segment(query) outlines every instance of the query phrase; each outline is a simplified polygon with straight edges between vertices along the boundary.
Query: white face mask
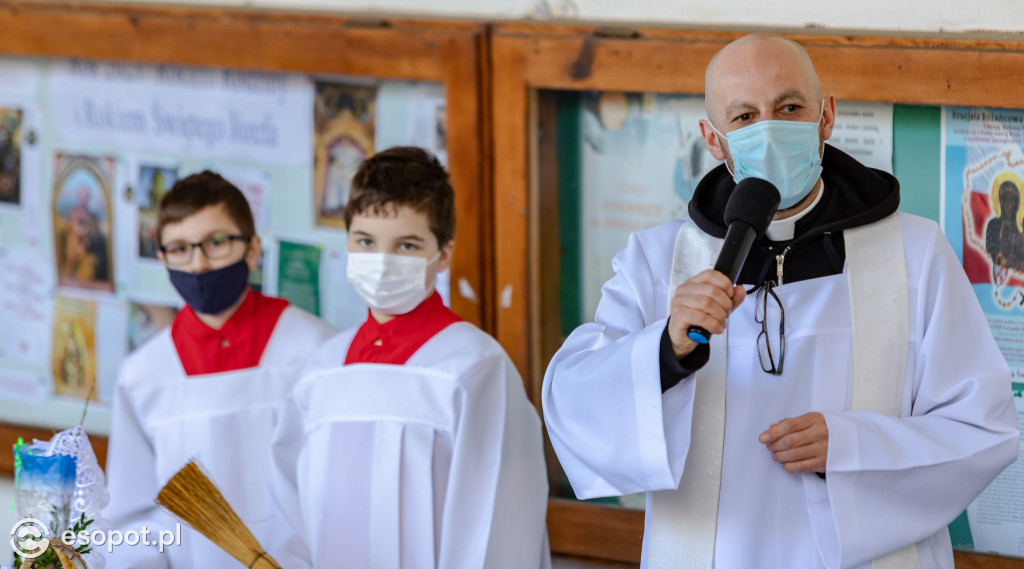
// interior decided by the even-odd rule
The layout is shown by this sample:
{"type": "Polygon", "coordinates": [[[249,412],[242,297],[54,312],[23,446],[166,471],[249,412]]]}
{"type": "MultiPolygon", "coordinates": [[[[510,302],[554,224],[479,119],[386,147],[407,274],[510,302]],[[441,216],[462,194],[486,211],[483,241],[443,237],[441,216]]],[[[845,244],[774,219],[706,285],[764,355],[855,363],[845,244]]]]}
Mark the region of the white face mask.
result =
{"type": "Polygon", "coordinates": [[[427,297],[426,280],[427,267],[439,259],[440,252],[429,260],[421,257],[373,252],[348,252],[347,274],[348,280],[353,283],[357,292],[370,308],[388,315],[399,315],[409,313],[427,297]]]}

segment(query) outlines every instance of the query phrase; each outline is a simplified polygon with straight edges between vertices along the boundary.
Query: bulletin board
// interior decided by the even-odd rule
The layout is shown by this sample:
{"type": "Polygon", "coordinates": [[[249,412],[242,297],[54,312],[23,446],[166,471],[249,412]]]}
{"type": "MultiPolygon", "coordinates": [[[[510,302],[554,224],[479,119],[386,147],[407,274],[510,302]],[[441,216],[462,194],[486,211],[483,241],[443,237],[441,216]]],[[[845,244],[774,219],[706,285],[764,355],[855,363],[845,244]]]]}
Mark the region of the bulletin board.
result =
{"type": "MultiPolygon", "coordinates": [[[[492,105],[496,110],[493,126],[495,161],[493,188],[495,205],[518,214],[495,218],[495,255],[503,261],[495,267],[496,335],[525,375],[533,397],[538,400],[544,368],[563,338],[560,301],[564,283],[556,282],[567,246],[560,239],[560,208],[573,207],[549,189],[567,182],[566,165],[554,162],[560,138],[550,127],[560,128],[566,97],[551,96],[553,92],[590,91],[702,94],[705,65],[716,51],[745,33],[703,30],[639,29],[504,24],[495,26],[491,49],[492,105]]],[[[834,93],[838,101],[893,102],[894,168],[904,188],[902,209],[934,219],[940,219],[940,105],[1021,107],[1012,79],[1024,70],[1024,43],[1005,37],[877,37],[837,33],[830,35],[797,31],[782,34],[805,45],[814,61],[825,91],[834,93]]],[[[549,525],[553,553],[633,566],[640,558],[644,512],[553,498],[549,505],[549,525]]],[[[1024,567],[1024,561],[959,551],[955,552],[957,567],[1024,567]]]]}
{"type": "MultiPolygon", "coordinates": [[[[0,179],[0,231],[5,291],[5,318],[19,318],[39,329],[0,334],[0,444],[10,446],[18,436],[48,438],[51,432],[79,423],[91,382],[97,385],[86,421],[102,464],[109,421],[109,394],[121,351],[125,354],[139,331],[169,318],[177,299],[146,238],[154,202],[179,177],[208,168],[220,171],[248,195],[266,251],[253,283],[344,327],[362,321],[365,311],[337,291],[344,288],[344,235],[338,185],[322,181],[343,178],[360,157],[395,144],[413,144],[433,150],[448,164],[456,194],[456,251],[449,277],[450,305],[462,318],[484,328],[489,324],[486,236],[485,117],[480,102],[482,25],[379,20],[241,10],[130,7],[76,2],[0,2],[0,74],[8,78],[0,88],[0,139],[10,133],[13,141],[0,148],[0,159],[19,154],[16,193],[0,179]],[[331,154],[334,170],[317,167],[316,153],[331,154]],[[331,135],[348,145],[320,144],[331,135]]],[[[0,453],[0,472],[12,472],[10,454],[0,453]]]]}

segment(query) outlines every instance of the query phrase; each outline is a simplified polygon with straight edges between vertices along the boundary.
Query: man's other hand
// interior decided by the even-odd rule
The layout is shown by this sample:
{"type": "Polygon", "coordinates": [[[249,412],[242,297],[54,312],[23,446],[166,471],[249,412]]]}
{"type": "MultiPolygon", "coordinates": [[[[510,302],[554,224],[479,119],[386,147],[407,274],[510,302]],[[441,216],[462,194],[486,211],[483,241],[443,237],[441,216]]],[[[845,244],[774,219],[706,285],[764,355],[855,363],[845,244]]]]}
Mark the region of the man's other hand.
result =
{"type": "Polygon", "coordinates": [[[771,426],[759,436],[759,442],[765,445],[772,454],[772,458],[783,466],[786,471],[792,473],[813,472],[824,473],[826,468],[829,432],[822,413],[812,412],[793,418],[785,419],[771,426]]]}

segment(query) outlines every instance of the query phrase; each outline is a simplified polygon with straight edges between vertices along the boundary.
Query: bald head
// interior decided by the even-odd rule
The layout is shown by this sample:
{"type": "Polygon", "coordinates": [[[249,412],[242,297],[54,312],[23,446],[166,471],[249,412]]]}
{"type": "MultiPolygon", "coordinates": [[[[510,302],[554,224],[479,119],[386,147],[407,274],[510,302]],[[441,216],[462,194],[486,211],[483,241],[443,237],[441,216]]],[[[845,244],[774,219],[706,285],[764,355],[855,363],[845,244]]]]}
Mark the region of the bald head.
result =
{"type": "Polygon", "coordinates": [[[705,103],[708,116],[717,127],[729,117],[716,116],[733,102],[736,96],[746,97],[745,89],[737,89],[738,86],[756,87],[770,81],[788,83],[786,89],[800,92],[806,98],[821,102],[822,96],[821,85],[808,53],[801,45],[789,39],[763,34],[750,34],[732,42],[719,51],[708,64],[705,77],[705,103]]]}
{"type": "MultiPolygon", "coordinates": [[[[699,121],[701,134],[709,151],[715,159],[724,161],[731,172],[738,172],[729,143],[730,133],[767,121],[788,121],[812,124],[818,131],[818,155],[823,156],[826,141],[831,137],[835,121],[835,100],[833,94],[823,98],[821,85],[808,54],[799,44],[783,38],[761,34],[751,34],[728,44],[713,57],[706,70],[705,85],[705,105],[708,118],[699,121]]],[[[820,190],[820,177],[809,193],[804,193],[801,201],[776,213],[776,219],[787,217],[808,206],[820,190]]],[[[755,142],[772,145],[768,130],[751,130],[755,142]]],[[[781,180],[788,190],[794,190],[788,180],[781,180]]],[[[751,160],[749,153],[743,158],[742,147],[740,160],[751,160]]],[[[799,193],[805,188],[794,188],[799,193]]]]}

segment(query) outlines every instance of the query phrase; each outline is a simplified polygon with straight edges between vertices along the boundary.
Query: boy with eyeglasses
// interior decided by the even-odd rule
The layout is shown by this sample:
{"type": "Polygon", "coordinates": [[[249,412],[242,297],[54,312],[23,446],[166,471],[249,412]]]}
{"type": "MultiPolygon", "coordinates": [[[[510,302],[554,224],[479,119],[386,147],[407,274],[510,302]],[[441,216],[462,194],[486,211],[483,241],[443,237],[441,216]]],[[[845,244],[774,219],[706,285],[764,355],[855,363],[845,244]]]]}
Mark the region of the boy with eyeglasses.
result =
{"type": "MultiPolygon", "coordinates": [[[[170,281],[187,305],[172,324],[128,357],[122,365],[116,391],[107,466],[111,502],[104,514],[122,532],[147,528],[152,543],[161,529],[174,529],[177,522],[153,503],[161,486],[191,458],[197,458],[256,537],[264,543],[279,531],[267,490],[267,472],[271,437],[281,405],[308,356],[336,330],[317,318],[291,306],[284,300],[265,296],[250,289],[247,280],[260,258],[261,244],[248,203],[241,191],[217,174],[207,171],[180,180],[160,201],[156,234],[159,246],[158,257],[167,269],[170,281]]],[[[238,563],[199,533],[182,526],[180,542],[159,553],[155,547],[118,546],[107,556],[108,568],[133,567],[225,567],[238,563]]]]}
{"type": "Polygon", "coordinates": [[[450,266],[454,245],[454,197],[447,173],[437,160],[420,148],[400,147],[382,151],[363,163],[353,179],[351,196],[345,214],[348,231],[348,277],[370,308],[365,324],[328,340],[313,356],[284,407],[273,447],[272,494],[292,527],[281,544],[269,544],[274,557],[286,568],[535,569],[550,567],[545,521],[548,490],[539,419],[508,356],[496,341],[446,308],[434,288],[437,273],[450,266]]]}

